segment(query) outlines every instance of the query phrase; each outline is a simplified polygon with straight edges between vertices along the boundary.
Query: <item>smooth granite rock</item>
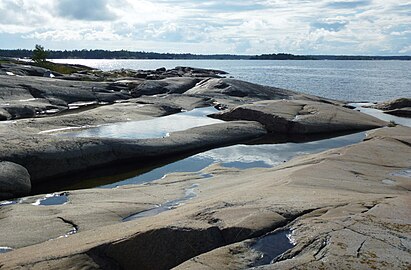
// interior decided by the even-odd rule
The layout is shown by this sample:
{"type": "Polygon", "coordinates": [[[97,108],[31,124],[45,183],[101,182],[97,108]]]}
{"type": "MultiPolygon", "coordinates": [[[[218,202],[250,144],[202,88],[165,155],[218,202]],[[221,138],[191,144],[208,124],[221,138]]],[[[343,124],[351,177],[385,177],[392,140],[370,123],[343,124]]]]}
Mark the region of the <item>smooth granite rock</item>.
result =
{"type": "MultiPolygon", "coordinates": [[[[410,264],[410,206],[411,128],[399,126],[367,132],[367,138],[361,143],[310,155],[300,156],[274,167],[243,170],[213,164],[199,172],[169,174],[160,179],[138,185],[132,184],[111,189],[89,188],[129,178],[142,172],[135,171],[135,164],[170,162],[207,149],[259,139],[268,132],[282,132],[286,142],[294,133],[304,134],[366,129],[384,126],[385,122],[341,107],[344,103],[287,90],[253,84],[237,80],[218,78],[223,72],[183,67],[145,71],[121,70],[105,72],[97,70],[81,70],[61,79],[36,76],[15,76],[0,65],[0,86],[0,120],[14,120],[0,122],[0,158],[4,173],[0,169],[0,186],[16,189],[15,181],[27,192],[27,183],[31,183],[34,195],[11,202],[0,202],[0,269],[190,269],[324,269],[408,269],[410,264]],[[163,138],[134,140],[95,138],[76,138],[52,135],[59,131],[133,120],[145,120],[203,106],[231,109],[221,114],[229,120],[246,119],[198,127],[173,133],[163,138]],[[269,234],[288,230],[293,243],[269,264],[261,262],[262,254],[254,245],[269,234]],[[54,196],[66,199],[54,205],[41,205],[54,196]],[[96,167],[104,173],[115,169],[117,174],[94,175],[96,167]],[[47,191],[34,191],[40,185],[48,186],[47,191]],[[69,187],[67,192],[58,192],[60,186],[69,187]],[[81,183],[73,181],[72,175],[81,177],[81,183]],[[126,165],[127,171],[119,170],[126,165]],[[55,192],[47,195],[41,192],[55,192]]],[[[12,198],[15,194],[9,193],[1,198],[12,198]]]]}
{"type": "Polygon", "coordinates": [[[285,89],[261,85],[235,79],[221,78],[210,78],[202,81],[192,88],[183,94],[192,95],[208,96],[228,105],[250,103],[254,101],[267,100],[297,99],[304,100],[311,100],[334,104],[340,104],[338,101],[326,99],[285,89]]]}
{"type": "MultiPolygon", "coordinates": [[[[4,72],[4,73],[8,72],[10,74],[22,76],[38,76],[43,77],[47,72],[51,71],[45,68],[34,66],[28,64],[26,65],[17,64],[13,63],[0,63],[0,71],[4,72]]],[[[3,74],[1,75],[5,75],[7,74],[3,74]]]]}
{"type": "Polygon", "coordinates": [[[148,80],[138,85],[130,91],[133,97],[138,97],[144,95],[153,95],[169,93],[171,94],[175,93],[176,94],[181,94],[194,87],[200,80],[195,78],[183,77],[171,77],[173,78],[168,78],[160,80],[148,80]]]}
{"type": "Polygon", "coordinates": [[[382,110],[390,110],[399,109],[407,107],[411,107],[411,98],[398,98],[400,99],[396,99],[384,102],[379,103],[373,106],[373,108],[374,108],[382,110]]]}
{"type": "Polygon", "coordinates": [[[329,133],[345,131],[360,130],[365,130],[385,126],[385,122],[371,116],[339,106],[319,102],[296,100],[276,100],[274,101],[265,101],[257,102],[247,105],[238,106],[233,109],[212,115],[213,117],[227,121],[240,120],[257,121],[264,125],[269,132],[274,133],[299,134],[329,133]]]}
{"type": "Polygon", "coordinates": [[[16,162],[26,167],[30,174],[33,184],[48,178],[88,169],[98,166],[105,166],[111,163],[118,163],[128,161],[138,162],[164,158],[180,154],[198,152],[217,147],[243,142],[260,137],[266,134],[266,130],[259,123],[248,121],[236,121],[227,123],[215,124],[172,133],[167,137],[155,139],[140,139],[136,140],[97,138],[81,138],[59,137],[51,135],[18,135],[9,132],[1,134],[0,141],[1,148],[0,159],[16,162]]]}
{"type": "MultiPolygon", "coordinates": [[[[253,248],[253,244],[268,232],[282,230],[291,230],[291,237],[295,244],[270,264],[261,265],[256,269],[328,269],[332,268],[347,269],[406,269],[410,264],[409,250],[411,222],[409,212],[409,176],[398,173],[411,167],[411,143],[410,128],[404,127],[380,129],[369,135],[365,141],[357,144],[316,154],[299,157],[274,168],[241,170],[213,166],[204,171],[213,174],[212,178],[205,179],[198,176],[175,174],[147,185],[126,187],[103,191],[95,190],[71,191],[69,197],[74,196],[70,204],[45,208],[33,208],[34,213],[44,213],[44,220],[38,219],[39,224],[46,223],[58,216],[78,226],[79,231],[73,235],[28,246],[0,255],[0,261],[5,269],[21,267],[35,269],[88,266],[92,268],[137,269],[246,269],[257,265],[262,254],[253,248]],[[197,184],[194,189],[197,196],[170,210],[127,222],[116,221],[127,215],[135,202],[137,209],[146,198],[152,204],[162,198],[165,202],[174,196],[178,199],[192,184],[197,184]],[[98,217],[98,227],[93,227],[92,217],[98,217]],[[91,202],[95,202],[94,207],[87,207],[91,202]],[[108,223],[104,226],[104,215],[108,223]]],[[[22,213],[13,220],[14,224],[25,224],[17,221],[24,217],[23,213],[29,210],[27,205],[19,204],[0,208],[0,213],[5,220],[12,220],[12,211],[22,213]]],[[[13,247],[12,237],[6,237],[11,241],[0,244],[13,247]]],[[[3,230],[17,232],[7,225],[3,230]]]]}
{"type": "Polygon", "coordinates": [[[397,116],[404,117],[411,117],[411,98],[400,98],[398,99],[392,100],[376,104],[376,105],[372,106],[372,108],[383,110],[384,112],[385,113],[397,116]]]}
{"type": "Polygon", "coordinates": [[[31,185],[30,176],[27,170],[22,166],[18,164],[6,161],[0,161],[0,200],[12,198],[20,196],[25,196],[29,194],[31,190],[31,185]]]}

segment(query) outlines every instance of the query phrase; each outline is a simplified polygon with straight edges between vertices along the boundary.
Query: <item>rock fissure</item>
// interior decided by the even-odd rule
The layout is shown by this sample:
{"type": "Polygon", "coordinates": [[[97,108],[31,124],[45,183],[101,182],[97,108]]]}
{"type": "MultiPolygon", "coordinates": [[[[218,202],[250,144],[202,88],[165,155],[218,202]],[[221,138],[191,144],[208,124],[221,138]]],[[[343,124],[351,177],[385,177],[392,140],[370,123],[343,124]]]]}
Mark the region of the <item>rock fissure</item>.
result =
{"type": "Polygon", "coordinates": [[[79,226],[72,221],[70,220],[68,220],[62,217],[56,217],[65,223],[70,225],[73,226],[74,229],[77,233],[79,229],[79,226]]]}
{"type": "Polygon", "coordinates": [[[318,251],[313,255],[317,260],[321,260],[325,255],[323,254],[319,257],[317,259],[317,254],[318,256],[321,252],[325,251],[324,250],[327,246],[328,245],[330,236],[328,234],[322,241],[319,248],[318,247],[318,251]]]}
{"type": "MultiPolygon", "coordinates": [[[[383,175],[397,169],[407,169],[401,175],[408,175],[410,149],[409,128],[397,127],[375,130],[370,136],[376,139],[340,149],[294,159],[288,163],[275,168],[243,171],[218,170],[218,177],[202,182],[201,195],[197,200],[160,215],[125,224],[118,222],[119,217],[130,211],[148,208],[147,202],[157,203],[181,194],[182,179],[191,177],[187,174],[175,174],[158,181],[158,185],[132,186],[125,188],[98,190],[94,192],[72,190],[70,203],[63,206],[35,207],[27,205],[38,197],[28,197],[29,202],[5,207],[1,211],[2,238],[19,244],[9,246],[23,247],[1,255],[0,267],[9,269],[28,265],[38,268],[92,265],[96,267],[118,269],[167,269],[182,263],[197,262],[199,267],[239,269],[238,265],[249,262],[255,258],[250,244],[257,240],[262,245],[280,237],[281,241],[297,243],[294,247],[284,246],[287,250],[273,267],[331,268],[339,264],[353,268],[382,262],[386,268],[396,269],[409,262],[408,243],[409,222],[403,210],[408,204],[406,190],[400,190],[399,185],[408,186],[403,178],[384,180],[383,175]],[[74,230],[82,228],[80,235],[48,241],[50,236],[46,226],[52,226],[58,236],[70,226],[74,230]],[[390,194],[399,195],[377,207],[376,199],[390,194]],[[334,206],[345,202],[352,202],[341,207],[334,206]],[[146,194],[134,192],[141,188],[146,194]],[[33,224],[38,224],[37,228],[28,229],[33,224]],[[8,230],[16,225],[18,230],[8,230]]],[[[108,172],[116,175],[113,180],[129,176],[121,169],[128,170],[134,164],[157,160],[161,157],[193,152],[263,136],[267,131],[279,141],[296,141],[301,134],[301,141],[337,136],[336,132],[349,132],[382,127],[388,123],[358,112],[341,108],[342,103],[291,91],[223,78],[207,78],[203,80],[196,77],[211,77],[217,73],[184,68],[164,69],[147,72],[122,70],[111,72],[81,72],[52,79],[1,75],[0,120],[32,117],[2,124],[2,146],[0,159],[11,160],[27,168],[31,182],[38,186],[54,182],[76,187],[77,181],[70,178],[60,180],[59,176],[80,172],[74,178],[84,176],[82,172],[100,167],[117,167],[96,172],[89,181],[101,181],[100,176],[108,172]],[[67,126],[88,127],[123,121],[144,120],[206,105],[203,97],[214,98],[215,104],[229,108],[221,114],[233,121],[170,134],[170,138],[139,140],[108,139],[43,136],[42,130],[65,130],[67,126]],[[91,110],[86,106],[99,102],[114,105],[98,106],[91,110]],[[114,102],[134,96],[140,97],[129,102],[114,102]],[[243,117],[257,122],[235,121],[243,117]],[[74,111],[58,114],[69,107],[74,111]],[[153,105],[138,106],[139,101],[153,105]]],[[[16,179],[7,177],[6,183],[16,184],[16,179]]],[[[44,70],[36,70],[38,76],[47,75],[44,70]]],[[[346,138],[336,139],[336,145],[346,138]]],[[[363,133],[352,136],[359,139],[363,133]]]]}
{"type": "Polygon", "coordinates": [[[403,247],[396,246],[383,239],[379,238],[375,236],[366,234],[367,233],[360,232],[356,230],[349,227],[345,227],[344,229],[346,229],[350,230],[355,233],[374,239],[378,241],[380,241],[392,247],[392,248],[399,249],[403,251],[409,252],[409,250],[403,247]]]}
{"type": "Polygon", "coordinates": [[[356,251],[356,257],[359,258],[361,254],[361,248],[362,250],[364,243],[365,245],[366,240],[363,240],[356,251]]]}

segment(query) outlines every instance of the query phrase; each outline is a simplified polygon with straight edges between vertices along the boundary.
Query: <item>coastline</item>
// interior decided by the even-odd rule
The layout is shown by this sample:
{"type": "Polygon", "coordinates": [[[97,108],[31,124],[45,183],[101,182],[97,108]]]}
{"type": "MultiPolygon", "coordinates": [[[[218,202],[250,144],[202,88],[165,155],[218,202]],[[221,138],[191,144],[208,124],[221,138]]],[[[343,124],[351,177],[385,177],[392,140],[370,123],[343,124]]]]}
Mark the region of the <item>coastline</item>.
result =
{"type": "Polygon", "coordinates": [[[15,249],[0,255],[1,266],[8,268],[21,267],[40,269],[46,265],[56,267],[107,267],[165,269],[177,266],[181,269],[204,267],[234,269],[250,267],[262,255],[251,249],[253,241],[272,231],[290,229],[297,244],[262,269],[281,267],[286,269],[302,265],[309,267],[332,267],[349,258],[347,268],[367,266],[401,268],[409,266],[409,215],[395,209],[409,209],[409,174],[397,174],[411,168],[411,128],[402,126],[381,128],[389,123],[343,107],[346,103],[283,89],[258,85],[221,77],[220,71],[179,68],[172,70],[160,70],[122,74],[106,72],[86,72],[53,78],[0,75],[9,89],[14,89],[10,96],[2,97],[8,103],[0,109],[0,114],[7,123],[1,123],[2,151],[1,161],[13,162],[27,169],[32,185],[44,179],[126,160],[139,161],[195,152],[220,146],[246,142],[264,135],[280,133],[290,136],[302,130],[309,134],[374,129],[362,143],[297,158],[278,166],[243,170],[222,167],[215,164],[204,169],[203,173],[213,175],[205,179],[194,173],[175,173],[148,184],[126,186],[114,189],[87,189],[67,192],[68,202],[62,205],[42,207],[30,205],[43,195],[27,196],[24,202],[0,207],[3,228],[0,246],[15,249]],[[140,140],[65,138],[40,132],[57,128],[85,126],[153,118],[210,105],[226,110],[218,117],[229,121],[178,132],[164,138],[140,140]],[[188,189],[196,194],[170,210],[124,223],[124,218],[185,196],[188,189]],[[69,103],[84,102],[86,110],[69,110],[69,103]],[[75,226],[76,233],[59,239],[75,226]],[[366,234],[367,229],[379,234],[366,234]],[[53,227],[45,231],[46,223],[53,227]],[[124,255],[132,251],[134,256],[124,255]]]}

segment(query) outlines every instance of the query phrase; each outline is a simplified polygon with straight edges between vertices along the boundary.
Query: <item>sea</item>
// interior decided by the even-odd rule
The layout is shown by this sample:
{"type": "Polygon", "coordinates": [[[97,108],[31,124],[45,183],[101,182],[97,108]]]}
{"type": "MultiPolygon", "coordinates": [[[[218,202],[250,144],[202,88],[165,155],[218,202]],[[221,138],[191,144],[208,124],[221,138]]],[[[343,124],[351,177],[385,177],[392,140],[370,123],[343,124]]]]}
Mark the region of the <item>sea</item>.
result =
{"type": "Polygon", "coordinates": [[[411,98],[411,61],[386,60],[382,61],[320,60],[205,60],[139,60],[85,59],[55,59],[54,62],[86,65],[106,71],[116,69],[134,69],[138,70],[155,69],[163,67],[169,69],[178,66],[185,66],[223,70],[230,73],[226,76],[255,83],[293,90],[324,97],[352,102],[379,102],[404,97],[411,98]]]}

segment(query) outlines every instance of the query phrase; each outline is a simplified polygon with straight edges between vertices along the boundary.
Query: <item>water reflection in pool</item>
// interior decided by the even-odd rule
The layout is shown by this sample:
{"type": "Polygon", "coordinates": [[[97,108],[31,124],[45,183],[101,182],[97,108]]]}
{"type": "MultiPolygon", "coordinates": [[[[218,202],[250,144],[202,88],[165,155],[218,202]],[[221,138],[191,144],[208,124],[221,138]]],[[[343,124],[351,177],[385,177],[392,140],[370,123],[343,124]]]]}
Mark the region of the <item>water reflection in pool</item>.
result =
{"type": "Polygon", "coordinates": [[[168,133],[185,130],[191,128],[223,122],[221,120],[210,118],[205,116],[219,111],[213,107],[206,107],[204,108],[198,108],[193,110],[170,115],[156,118],[148,120],[123,122],[104,125],[96,127],[84,129],[79,131],[62,133],[61,136],[86,137],[100,137],[126,139],[136,139],[159,138],[167,136],[168,133]]]}
{"type": "Polygon", "coordinates": [[[132,184],[139,184],[149,182],[163,177],[168,174],[175,172],[198,172],[214,163],[219,163],[223,166],[228,167],[234,167],[239,169],[258,168],[264,168],[274,166],[289,160],[296,156],[304,154],[315,153],[334,148],[342,147],[348,145],[362,141],[365,137],[365,131],[353,134],[315,141],[302,143],[259,144],[257,145],[237,145],[215,149],[201,153],[192,156],[163,166],[142,174],[110,184],[101,186],[105,188],[112,188],[118,186],[132,184]]]}
{"type": "Polygon", "coordinates": [[[255,244],[251,245],[252,249],[256,251],[262,255],[252,266],[254,267],[271,264],[276,258],[288,250],[295,246],[291,238],[292,231],[287,229],[288,230],[284,230],[268,234],[258,239],[255,244]]]}

